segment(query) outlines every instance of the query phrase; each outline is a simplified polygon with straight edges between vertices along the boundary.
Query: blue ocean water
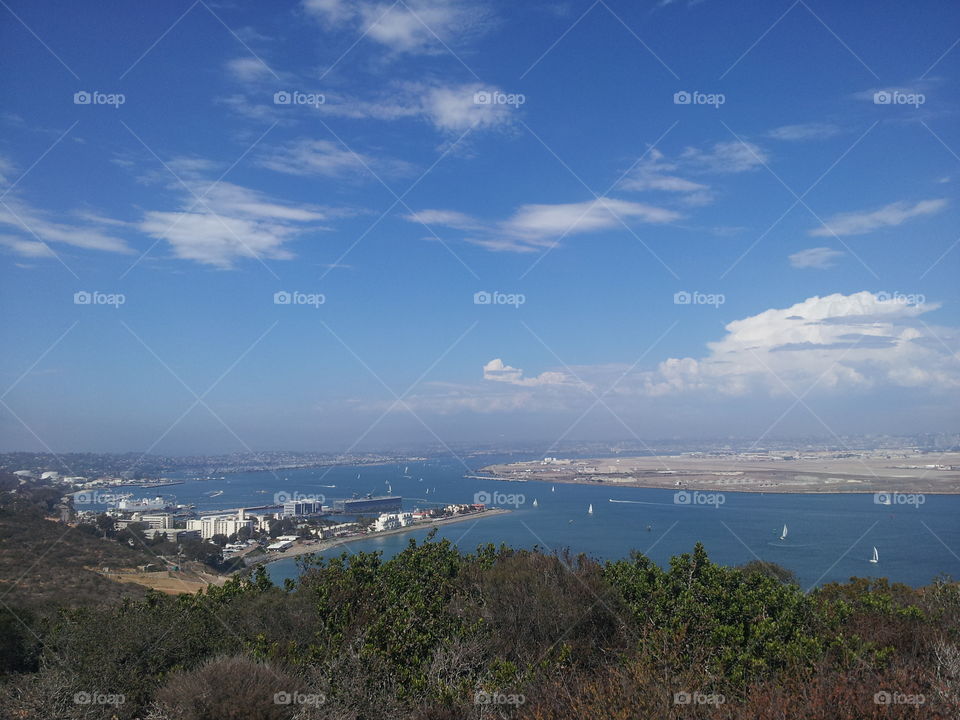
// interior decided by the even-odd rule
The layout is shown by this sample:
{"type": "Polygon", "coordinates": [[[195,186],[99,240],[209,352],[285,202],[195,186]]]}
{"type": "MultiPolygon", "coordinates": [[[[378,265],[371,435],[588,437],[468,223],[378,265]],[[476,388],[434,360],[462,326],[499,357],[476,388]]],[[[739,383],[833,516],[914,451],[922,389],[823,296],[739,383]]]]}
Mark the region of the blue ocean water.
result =
{"type": "MultiPolygon", "coordinates": [[[[440,459],[402,465],[321,468],[291,471],[231,474],[222,480],[193,481],[165,489],[181,503],[195,503],[199,512],[236,507],[273,504],[275,493],[323,496],[326,503],[360,493],[403,495],[405,508],[473,502],[478,492],[497,497],[501,501],[518,501],[511,513],[439,527],[437,537],[449,539],[466,552],[486,543],[552,550],[565,548],[603,560],[623,558],[636,549],[664,566],[672,555],[690,551],[696,542],[703,542],[712,560],[734,566],[759,558],[792,569],[803,587],[858,577],[881,577],[915,586],[926,584],[942,572],[960,579],[960,495],[926,495],[921,505],[877,505],[872,494],[794,494],[724,493],[722,505],[675,504],[673,491],[571,484],[523,483],[463,478],[466,469],[458,460],[440,459]],[[869,563],[873,547],[878,547],[879,563],[869,563]],[[784,524],[790,528],[786,540],[779,540],[784,524]],[[219,489],[224,493],[212,499],[209,494],[219,489]]],[[[388,557],[406,547],[410,538],[423,539],[428,529],[354,542],[330,550],[325,554],[380,550],[388,557]]],[[[296,559],[281,559],[266,566],[275,583],[297,575],[296,559]]]]}

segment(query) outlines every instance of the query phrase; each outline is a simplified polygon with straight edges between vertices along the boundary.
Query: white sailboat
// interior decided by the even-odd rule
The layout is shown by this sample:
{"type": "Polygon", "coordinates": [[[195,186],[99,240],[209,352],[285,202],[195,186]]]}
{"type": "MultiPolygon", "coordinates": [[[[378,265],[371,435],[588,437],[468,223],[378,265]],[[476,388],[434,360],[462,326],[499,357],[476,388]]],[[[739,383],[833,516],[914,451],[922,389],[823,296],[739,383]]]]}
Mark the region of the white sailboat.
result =
{"type": "Polygon", "coordinates": [[[588,508],[588,514],[592,515],[594,511],[593,509],[593,505],[591,503],[588,508]]]}
{"type": "Polygon", "coordinates": [[[786,539],[788,534],[788,529],[786,524],[784,524],[782,531],[782,533],[779,539],[782,541],[786,539]]]}
{"type": "Polygon", "coordinates": [[[555,492],[555,486],[551,486],[551,492],[555,492]]]}
{"type": "Polygon", "coordinates": [[[876,547],[874,545],[872,556],[869,562],[875,564],[879,562],[878,551],[876,547]]]}
{"type": "Polygon", "coordinates": [[[534,507],[538,507],[538,503],[537,499],[534,499],[532,505],[534,507]]]}

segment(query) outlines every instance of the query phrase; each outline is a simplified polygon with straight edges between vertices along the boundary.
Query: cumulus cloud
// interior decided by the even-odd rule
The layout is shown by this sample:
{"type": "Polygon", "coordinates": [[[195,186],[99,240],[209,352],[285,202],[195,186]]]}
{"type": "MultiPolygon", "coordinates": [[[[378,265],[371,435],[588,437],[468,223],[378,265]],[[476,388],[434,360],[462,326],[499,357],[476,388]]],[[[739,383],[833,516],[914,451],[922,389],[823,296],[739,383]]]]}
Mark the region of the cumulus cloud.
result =
{"type": "Polygon", "coordinates": [[[810,236],[844,236],[865,234],[881,228],[897,226],[913,218],[935,214],[946,207],[948,200],[940,198],[920,201],[913,204],[903,201],[892,203],[876,210],[844,213],[828,218],[822,226],[809,231],[810,236]]]}
{"type": "Polygon", "coordinates": [[[618,228],[631,221],[658,224],[669,223],[682,217],[675,211],[645,204],[604,197],[584,202],[560,204],[530,204],[521,206],[510,218],[487,225],[462,213],[446,210],[424,210],[405,216],[407,220],[430,224],[430,220],[438,224],[474,233],[466,239],[470,242],[494,251],[531,252],[554,245],[561,237],[618,228]]]}
{"type": "Polygon", "coordinates": [[[799,269],[827,269],[834,266],[836,260],[843,256],[844,252],[825,247],[816,247],[803,250],[790,255],[788,259],[792,267],[799,269]]]}
{"type": "Polygon", "coordinates": [[[727,324],[725,337],[708,344],[709,354],[701,358],[671,358],[661,363],[656,371],[645,373],[641,379],[645,394],[660,395],[694,391],[710,391],[734,396],[756,391],[772,394],[805,393],[814,383],[819,390],[842,392],[888,386],[925,387],[937,389],[960,389],[960,370],[958,366],[960,338],[952,329],[930,329],[917,318],[939,306],[918,298],[865,291],[848,295],[837,294],[811,298],[783,309],[774,309],[727,324]],[[941,341],[954,348],[946,352],[941,341]]]}
{"type": "Polygon", "coordinates": [[[484,380],[507,383],[513,385],[529,387],[547,385],[560,385],[571,384],[572,380],[567,374],[562,372],[546,371],[535,377],[525,377],[523,370],[506,365],[500,358],[496,358],[483,365],[483,376],[484,380]]]}

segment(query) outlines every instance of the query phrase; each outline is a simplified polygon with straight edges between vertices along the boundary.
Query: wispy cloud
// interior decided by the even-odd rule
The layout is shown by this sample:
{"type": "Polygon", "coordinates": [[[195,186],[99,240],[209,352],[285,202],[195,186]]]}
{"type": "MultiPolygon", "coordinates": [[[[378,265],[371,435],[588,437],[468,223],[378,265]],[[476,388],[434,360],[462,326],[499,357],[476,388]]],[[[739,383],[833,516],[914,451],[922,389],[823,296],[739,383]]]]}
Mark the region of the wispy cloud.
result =
{"type": "Polygon", "coordinates": [[[913,218],[935,214],[946,207],[948,200],[940,198],[920,201],[912,204],[905,201],[895,202],[875,210],[843,213],[828,218],[822,226],[809,231],[810,236],[844,236],[865,234],[878,229],[897,226],[913,218]]]}
{"type": "Polygon", "coordinates": [[[489,23],[489,12],[479,4],[453,0],[407,0],[401,3],[378,2],[374,0],[304,0],[303,6],[308,14],[316,19],[325,27],[332,29],[351,27],[357,33],[397,53],[427,53],[443,51],[443,45],[451,43],[467,35],[482,32],[489,23]]]}
{"type": "Polygon", "coordinates": [[[650,205],[611,198],[600,198],[591,201],[561,204],[530,204],[522,206],[508,219],[488,224],[459,212],[446,210],[423,210],[404,217],[413,222],[433,223],[472,233],[467,241],[494,251],[531,252],[554,245],[560,237],[619,228],[630,221],[657,224],[669,223],[680,218],[680,214],[671,210],[650,205]]]}
{"type": "Polygon", "coordinates": [[[126,241],[108,232],[105,228],[106,223],[88,219],[77,223],[51,220],[48,213],[35,208],[27,203],[8,196],[4,201],[5,205],[0,205],[0,224],[16,230],[27,243],[9,246],[38,258],[40,250],[30,243],[64,244],[81,249],[120,253],[128,253],[132,252],[126,241]]]}
{"type": "Polygon", "coordinates": [[[150,236],[168,242],[175,258],[189,260],[223,269],[231,269],[239,259],[292,259],[294,255],[287,246],[287,242],[306,232],[325,229],[320,223],[327,217],[322,208],[286,203],[250,189],[224,182],[209,190],[210,182],[197,176],[186,181],[191,192],[182,192],[181,209],[176,211],[148,211],[139,226],[140,230],[150,236]]]}
{"type": "Polygon", "coordinates": [[[800,141],[824,139],[836,136],[842,132],[839,126],[828,123],[805,123],[807,124],[784,125],[770,131],[766,134],[773,139],[785,141],[800,141]]]}
{"type": "Polygon", "coordinates": [[[826,247],[816,247],[803,250],[790,255],[788,259],[792,267],[799,269],[828,269],[834,266],[836,261],[846,253],[826,247]]]}
{"type": "Polygon", "coordinates": [[[338,143],[325,140],[301,139],[276,148],[268,149],[260,153],[257,161],[260,166],[280,173],[302,176],[318,176],[334,178],[365,176],[369,179],[374,180],[372,173],[388,175],[406,174],[412,171],[411,165],[401,161],[357,153],[338,143]]]}
{"type": "Polygon", "coordinates": [[[691,168],[706,172],[722,174],[746,172],[757,169],[770,160],[769,154],[756,144],[751,142],[734,140],[715,143],[710,149],[703,149],[692,147],[686,148],[681,155],[681,159],[687,162],[691,168]]]}

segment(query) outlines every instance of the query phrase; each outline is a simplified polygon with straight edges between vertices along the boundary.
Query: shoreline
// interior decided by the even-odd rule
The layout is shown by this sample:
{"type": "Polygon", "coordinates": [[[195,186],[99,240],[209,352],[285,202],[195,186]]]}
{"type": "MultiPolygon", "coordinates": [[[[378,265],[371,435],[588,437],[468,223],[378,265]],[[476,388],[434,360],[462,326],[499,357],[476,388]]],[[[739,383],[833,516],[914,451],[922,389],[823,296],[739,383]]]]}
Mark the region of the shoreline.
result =
{"type": "Polygon", "coordinates": [[[463,522],[474,519],[479,520],[484,518],[508,514],[511,510],[504,508],[491,508],[484,511],[414,523],[405,527],[383,531],[332,539],[320,540],[312,544],[298,544],[282,552],[266,554],[257,558],[248,565],[234,572],[233,574],[241,573],[250,569],[283,559],[324,552],[338,546],[360,541],[369,540],[423,530],[463,522]]]}

